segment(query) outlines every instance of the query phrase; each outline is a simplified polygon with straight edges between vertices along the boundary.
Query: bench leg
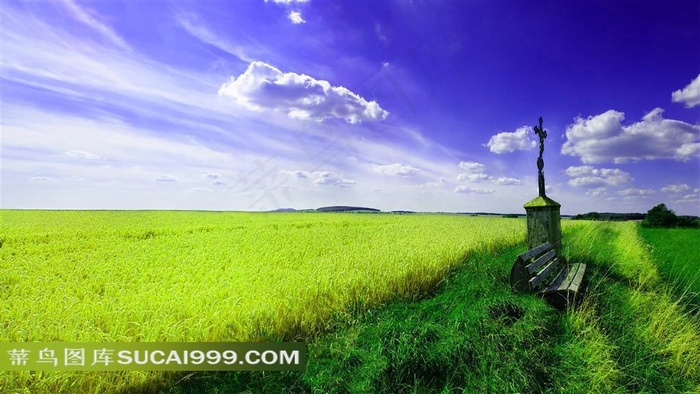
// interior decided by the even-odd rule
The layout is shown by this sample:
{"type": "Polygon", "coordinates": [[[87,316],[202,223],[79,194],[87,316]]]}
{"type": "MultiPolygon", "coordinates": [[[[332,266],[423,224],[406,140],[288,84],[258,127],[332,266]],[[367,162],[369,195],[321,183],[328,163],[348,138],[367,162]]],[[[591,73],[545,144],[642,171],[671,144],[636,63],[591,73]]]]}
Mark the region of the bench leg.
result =
{"type": "Polygon", "coordinates": [[[568,291],[564,290],[563,291],[559,291],[542,294],[543,298],[551,305],[560,311],[566,310],[567,306],[570,305],[574,306],[581,302],[582,297],[583,299],[581,292],[568,291]]]}

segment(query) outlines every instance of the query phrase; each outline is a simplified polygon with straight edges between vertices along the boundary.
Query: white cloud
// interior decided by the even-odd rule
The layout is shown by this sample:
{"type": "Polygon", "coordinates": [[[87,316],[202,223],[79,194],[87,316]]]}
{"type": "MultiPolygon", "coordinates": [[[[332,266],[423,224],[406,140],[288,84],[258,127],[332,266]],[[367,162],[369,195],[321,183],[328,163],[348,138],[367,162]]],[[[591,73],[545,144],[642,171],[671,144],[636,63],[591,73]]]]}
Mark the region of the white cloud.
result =
{"type": "Polygon", "coordinates": [[[274,67],[263,62],[256,61],[251,63],[245,72],[236,78],[232,77],[230,82],[222,84],[218,95],[235,98],[238,103],[253,111],[271,110],[286,113],[290,118],[311,119],[319,121],[330,118],[337,118],[353,124],[365,121],[379,121],[384,119],[388,116],[388,112],[382,109],[376,101],[368,101],[356,94],[341,86],[331,86],[328,81],[318,80],[306,75],[291,72],[285,73],[274,67]]]}
{"type": "Polygon", "coordinates": [[[354,180],[348,179],[334,172],[326,171],[320,172],[315,172],[311,174],[316,178],[314,181],[315,184],[336,186],[343,187],[348,187],[357,182],[354,180]]]}
{"type": "Polygon", "coordinates": [[[607,194],[607,188],[605,187],[600,187],[586,191],[586,195],[597,197],[604,196],[608,195],[607,194]]]}
{"type": "Polygon", "coordinates": [[[661,192],[668,193],[683,193],[692,190],[692,189],[689,185],[685,184],[672,184],[661,188],[661,192]]]}
{"type": "Polygon", "coordinates": [[[498,184],[505,185],[519,185],[522,183],[521,180],[513,178],[507,177],[499,177],[501,178],[494,179],[494,181],[493,182],[498,184]]]}
{"type": "Polygon", "coordinates": [[[591,166],[573,166],[566,169],[565,172],[571,179],[567,182],[570,186],[578,188],[592,188],[606,186],[610,186],[619,187],[630,183],[633,180],[630,174],[619,169],[606,169],[608,168],[597,169],[591,166]]]}
{"type": "Polygon", "coordinates": [[[223,181],[217,180],[210,183],[210,184],[214,186],[222,186],[227,185],[227,183],[223,181]]]}
{"type": "MultiPolygon", "coordinates": [[[[700,193],[696,192],[693,194],[689,194],[685,195],[680,198],[673,201],[674,203],[679,204],[698,204],[700,201],[700,193]]],[[[698,215],[696,214],[694,213],[694,215],[698,215]]]]}
{"type": "Polygon", "coordinates": [[[514,132],[501,132],[491,137],[489,141],[485,146],[488,147],[491,152],[499,154],[519,150],[530,150],[536,148],[536,142],[529,137],[531,128],[527,126],[523,126],[514,132]]]}
{"type": "Polygon", "coordinates": [[[700,73],[696,78],[692,80],[689,84],[682,89],[677,90],[672,93],[672,102],[683,102],[688,109],[695,106],[700,105],[700,73]]]}
{"type": "Polygon", "coordinates": [[[178,180],[178,179],[172,176],[168,175],[160,175],[162,176],[155,177],[154,180],[158,182],[177,182],[178,180]]]}
{"type": "Polygon", "coordinates": [[[316,171],[312,172],[302,171],[297,171],[281,170],[280,173],[285,175],[289,175],[299,179],[309,179],[313,180],[313,183],[319,185],[326,185],[344,187],[348,187],[356,183],[356,181],[345,177],[332,171],[316,171]]]}
{"type": "Polygon", "coordinates": [[[456,186],[454,190],[455,193],[476,194],[491,194],[495,192],[493,189],[473,188],[465,186],[456,186]]]}
{"type": "Polygon", "coordinates": [[[641,121],[628,126],[623,126],[624,113],[612,110],[599,115],[591,116],[586,119],[576,118],[575,123],[567,127],[566,134],[567,141],[563,145],[561,152],[568,155],[580,157],[583,163],[588,164],[607,162],[622,163],[633,161],[663,159],[671,159],[681,161],[686,161],[696,156],[700,150],[700,142],[698,142],[698,133],[700,133],[700,125],[693,125],[680,121],[664,119],[661,108],[656,108],[644,116],[641,121]]]}
{"type": "Polygon", "coordinates": [[[113,44],[123,49],[130,50],[129,45],[117,34],[110,27],[98,20],[99,16],[94,11],[85,9],[78,5],[73,0],[62,0],[61,3],[66,7],[73,17],[98,33],[104,38],[105,38],[113,44]]]}
{"type": "Polygon", "coordinates": [[[648,196],[653,195],[657,192],[653,191],[655,190],[649,189],[628,188],[628,189],[621,190],[617,192],[617,194],[623,197],[644,197],[648,196]]]}
{"type": "Polygon", "coordinates": [[[469,172],[470,173],[483,173],[485,170],[485,166],[482,164],[477,162],[469,161],[462,161],[464,162],[460,162],[458,166],[462,169],[469,172]]]}
{"type": "Polygon", "coordinates": [[[221,177],[221,175],[217,173],[208,173],[204,174],[204,176],[210,179],[217,179],[221,177]]]}
{"type": "Polygon", "coordinates": [[[447,180],[444,178],[439,178],[434,181],[415,186],[416,188],[423,189],[438,189],[442,188],[447,184],[447,180]]]}
{"type": "Polygon", "coordinates": [[[372,171],[381,174],[386,175],[401,176],[406,177],[418,175],[421,171],[420,169],[413,167],[409,165],[405,165],[397,163],[392,164],[384,165],[377,165],[372,168],[372,171]]]}
{"type": "Polygon", "coordinates": [[[460,174],[457,176],[457,180],[462,181],[466,181],[470,182],[481,181],[486,180],[490,178],[489,176],[483,173],[477,173],[473,174],[460,174]]]}
{"type": "Polygon", "coordinates": [[[302,24],[307,22],[303,19],[301,12],[297,11],[290,11],[288,15],[288,17],[293,24],[302,24]]]}
{"type": "Polygon", "coordinates": [[[70,157],[77,158],[81,159],[94,160],[100,159],[100,156],[89,152],[76,150],[72,150],[65,152],[65,154],[70,157]]]}

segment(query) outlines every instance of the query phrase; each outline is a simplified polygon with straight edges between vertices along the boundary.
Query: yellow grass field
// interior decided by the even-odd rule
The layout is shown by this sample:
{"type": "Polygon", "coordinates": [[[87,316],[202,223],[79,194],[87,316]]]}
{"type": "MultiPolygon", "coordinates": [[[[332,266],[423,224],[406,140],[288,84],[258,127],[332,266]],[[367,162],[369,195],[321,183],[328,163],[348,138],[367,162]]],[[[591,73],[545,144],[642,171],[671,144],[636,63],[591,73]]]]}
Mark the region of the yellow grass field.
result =
{"type": "MultiPolygon", "coordinates": [[[[434,287],[454,265],[463,263],[471,252],[522,242],[525,236],[525,220],[451,215],[426,215],[279,213],[157,212],[147,211],[2,211],[0,266],[1,342],[110,342],[295,340],[330,329],[333,322],[369,305],[375,305],[398,295],[412,295],[434,287]]],[[[19,387],[30,384],[39,389],[46,382],[28,374],[0,373],[0,386],[19,387]]],[[[112,374],[110,380],[138,383],[151,374],[112,374]]],[[[50,373],[55,389],[68,383],[56,373],[50,373]]],[[[89,374],[76,379],[89,379],[89,374]]]]}

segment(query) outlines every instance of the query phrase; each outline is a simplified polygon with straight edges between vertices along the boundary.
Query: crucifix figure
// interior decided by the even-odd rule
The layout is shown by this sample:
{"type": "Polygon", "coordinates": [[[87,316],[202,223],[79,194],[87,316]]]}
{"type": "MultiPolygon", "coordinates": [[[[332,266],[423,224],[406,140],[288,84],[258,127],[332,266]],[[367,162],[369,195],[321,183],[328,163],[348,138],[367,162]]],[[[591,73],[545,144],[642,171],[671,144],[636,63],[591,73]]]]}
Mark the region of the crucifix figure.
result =
{"type": "Polygon", "coordinates": [[[547,132],[542,128],[543,119],[539,116],[539,126],[537,125],[534,126],[534,132],[538,135],[540,143],[539,146],[539,156],[537,161],[538,173],[538,182],[539,196],[545,196],[545,188],[543,171],[544,163],[543,158],[544,144],[544,140],[547,136],[547,132]]]}

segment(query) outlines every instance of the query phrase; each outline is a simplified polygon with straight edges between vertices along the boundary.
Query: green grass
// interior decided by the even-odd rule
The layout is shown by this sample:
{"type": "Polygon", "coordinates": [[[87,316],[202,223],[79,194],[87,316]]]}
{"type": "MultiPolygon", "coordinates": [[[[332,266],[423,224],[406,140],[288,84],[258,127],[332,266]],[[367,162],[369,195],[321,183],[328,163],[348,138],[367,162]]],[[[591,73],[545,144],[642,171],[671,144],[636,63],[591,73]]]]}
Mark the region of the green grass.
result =
{"type": "Polygon", "coordinates": [[[547,372],[550,365],[558,363],[550,339],[561,335],[562,328],[558,313],[539,299],[531,296],[512,294],[509,288],[508,273],[513,260],[522,250],[521,246],[498,250],[498,258],[491,253],[481,253],[471,256],[467,263],[448,276],[434,294],[425,294],[423,299],[397,298],[379,309],[371,310],[343,323],[342,327],[310,344],[308,370],[304,373],[207,373],[193,375],[168,390],[174,393],[203,392],[279,392],[289,389],[294,392],[316,392],[320,393],[353,392],[359,393],[380,392],[418,393],[429,392],[541,392],[552,384],[547,372]]]}
{"type": "MultiPolygon", "coordinates": [[[[308,295],[314,302],[301,304],[308,312],[284,309],[294,305],[272,298],[257,330],[251,331],[256,338],[274,340],[297,338],[309,340],[308,369],[304,372],[133,373],[89,374],[0,374],[0,386],[22,392],[152,392],[173,393],[206,392],[294,392],[339,393],[393,392],[650,393],[700,393],[700,316],[686,307],[665,261],[681,261],[656,245],[650,250],[636,223],[582,222],[562,221],[564,254],[570,261],[587,263],[586,292],[579,307],[560,313],[535,296],[511,294],[507,276],[516,255],[526,250],[522,229],[508,229],[510,225],[525,226],[522,220],[431,215],[342,215],[298,214],[266,215],[201,213],[202,221],[193,221],[191,213],[106,213],[102,216],[75,213],[68,231],[65,216],[37,214],[2,227],[1,268],[9,272],[2,295],[19,283],[33,283],[37,275],[24,275],[22,269],[50,269],[68,283],[62,289],[75,292],[86,263],[111,262],[128,269],[128,261],[154,261],[152,270],[138,271],[167,282],[183,269],[189,281],[202,281],[198,276],[211,270],[209,264],[232,254],[279,260],[274,267],[289,275],[295,272],[275,251],[284,250],[286,258],[309,263],[296,283],[285,276],[274,286],[309,284],[296,295],[308,295]],[[18,255],[33,262],[17,269],[18,255]],[[368,282],[343,282],[343,277],[354,276],[368,282]],[[58,262],[71,263],[70,269],[55,270],[58,262]],[[40,265],[47,258],[55,258],[53,267],[40,265]],[[159,254],[174,248],[178,253],[159,254]]],[[[218,327],[228,316],[202,308],[204,327],[218,327]]],[[[156,332],[193,336],[192,321],[156,332]]],[[[228,298],[222,290],[212,286],[196,294],[228,298]]],[[[239,275],[255,265],[246,266],[240,262],[226,265],[239,275]]],[[[31,337],[41,341],[42,332],[63,332],[39,326],[31,337]]],[[[4,315],[4,327],[22,327],[4,315]]],[[[278,270],[259,276],[261,284],[278,270]]],[[[168,309],[156,315],[167,322],[168,309]]],[[[89,327],[110,322],[94,319],[89,327]]],[[[150,336],[152,327],[143,326],[143,333],[150,336]]],[[[247,303],[243,311],[258,311],[247,303]]],[[[237,334],[235,326],[223,326],[237,334]]],[[[187,306],[198,311],[195,301],[187,306]]],[[[208,330],[208,335],[227,331],[208,330]]],[[[91,287],[94,296],[100,287],[91,287]]]]}
{"type": "Polygon", "coordinates": [[[660,229],[642,228],[640,232],[659,268],[660,272],[664,279],[671,283],[677,294],[684,295],[687,300],[697,306],[700,302],[700,255],[697,251],[700,240],[700,229],[660,229]]]}
{"type": "Polygon", "coordinates": [[[396,299],[381,308],[369,311],[346,322],[336,331],[309,344],[309,369],[303,373],[207,373],[187,375],[176,384],[162,387],[161,392],[279,392],[283,391],[327,393],[404,392],[409,393],[436,392],[609,393],[691,393],[700,390],[700,321],[697,316],[687,314],[664,282],[659,280],[655,265],[644,246],[633,223],[568,223],[564,226],[567,258],[588,263],[588,291],[579,307],[559,314],[538,297],[512,294],[508,288],[507,274],[516,255],[525,249],[524,245],[500,250],[496,254],[484,253],[471,256],[468,262],[453,271],[435,292],[420,300],[396,299]]]}

